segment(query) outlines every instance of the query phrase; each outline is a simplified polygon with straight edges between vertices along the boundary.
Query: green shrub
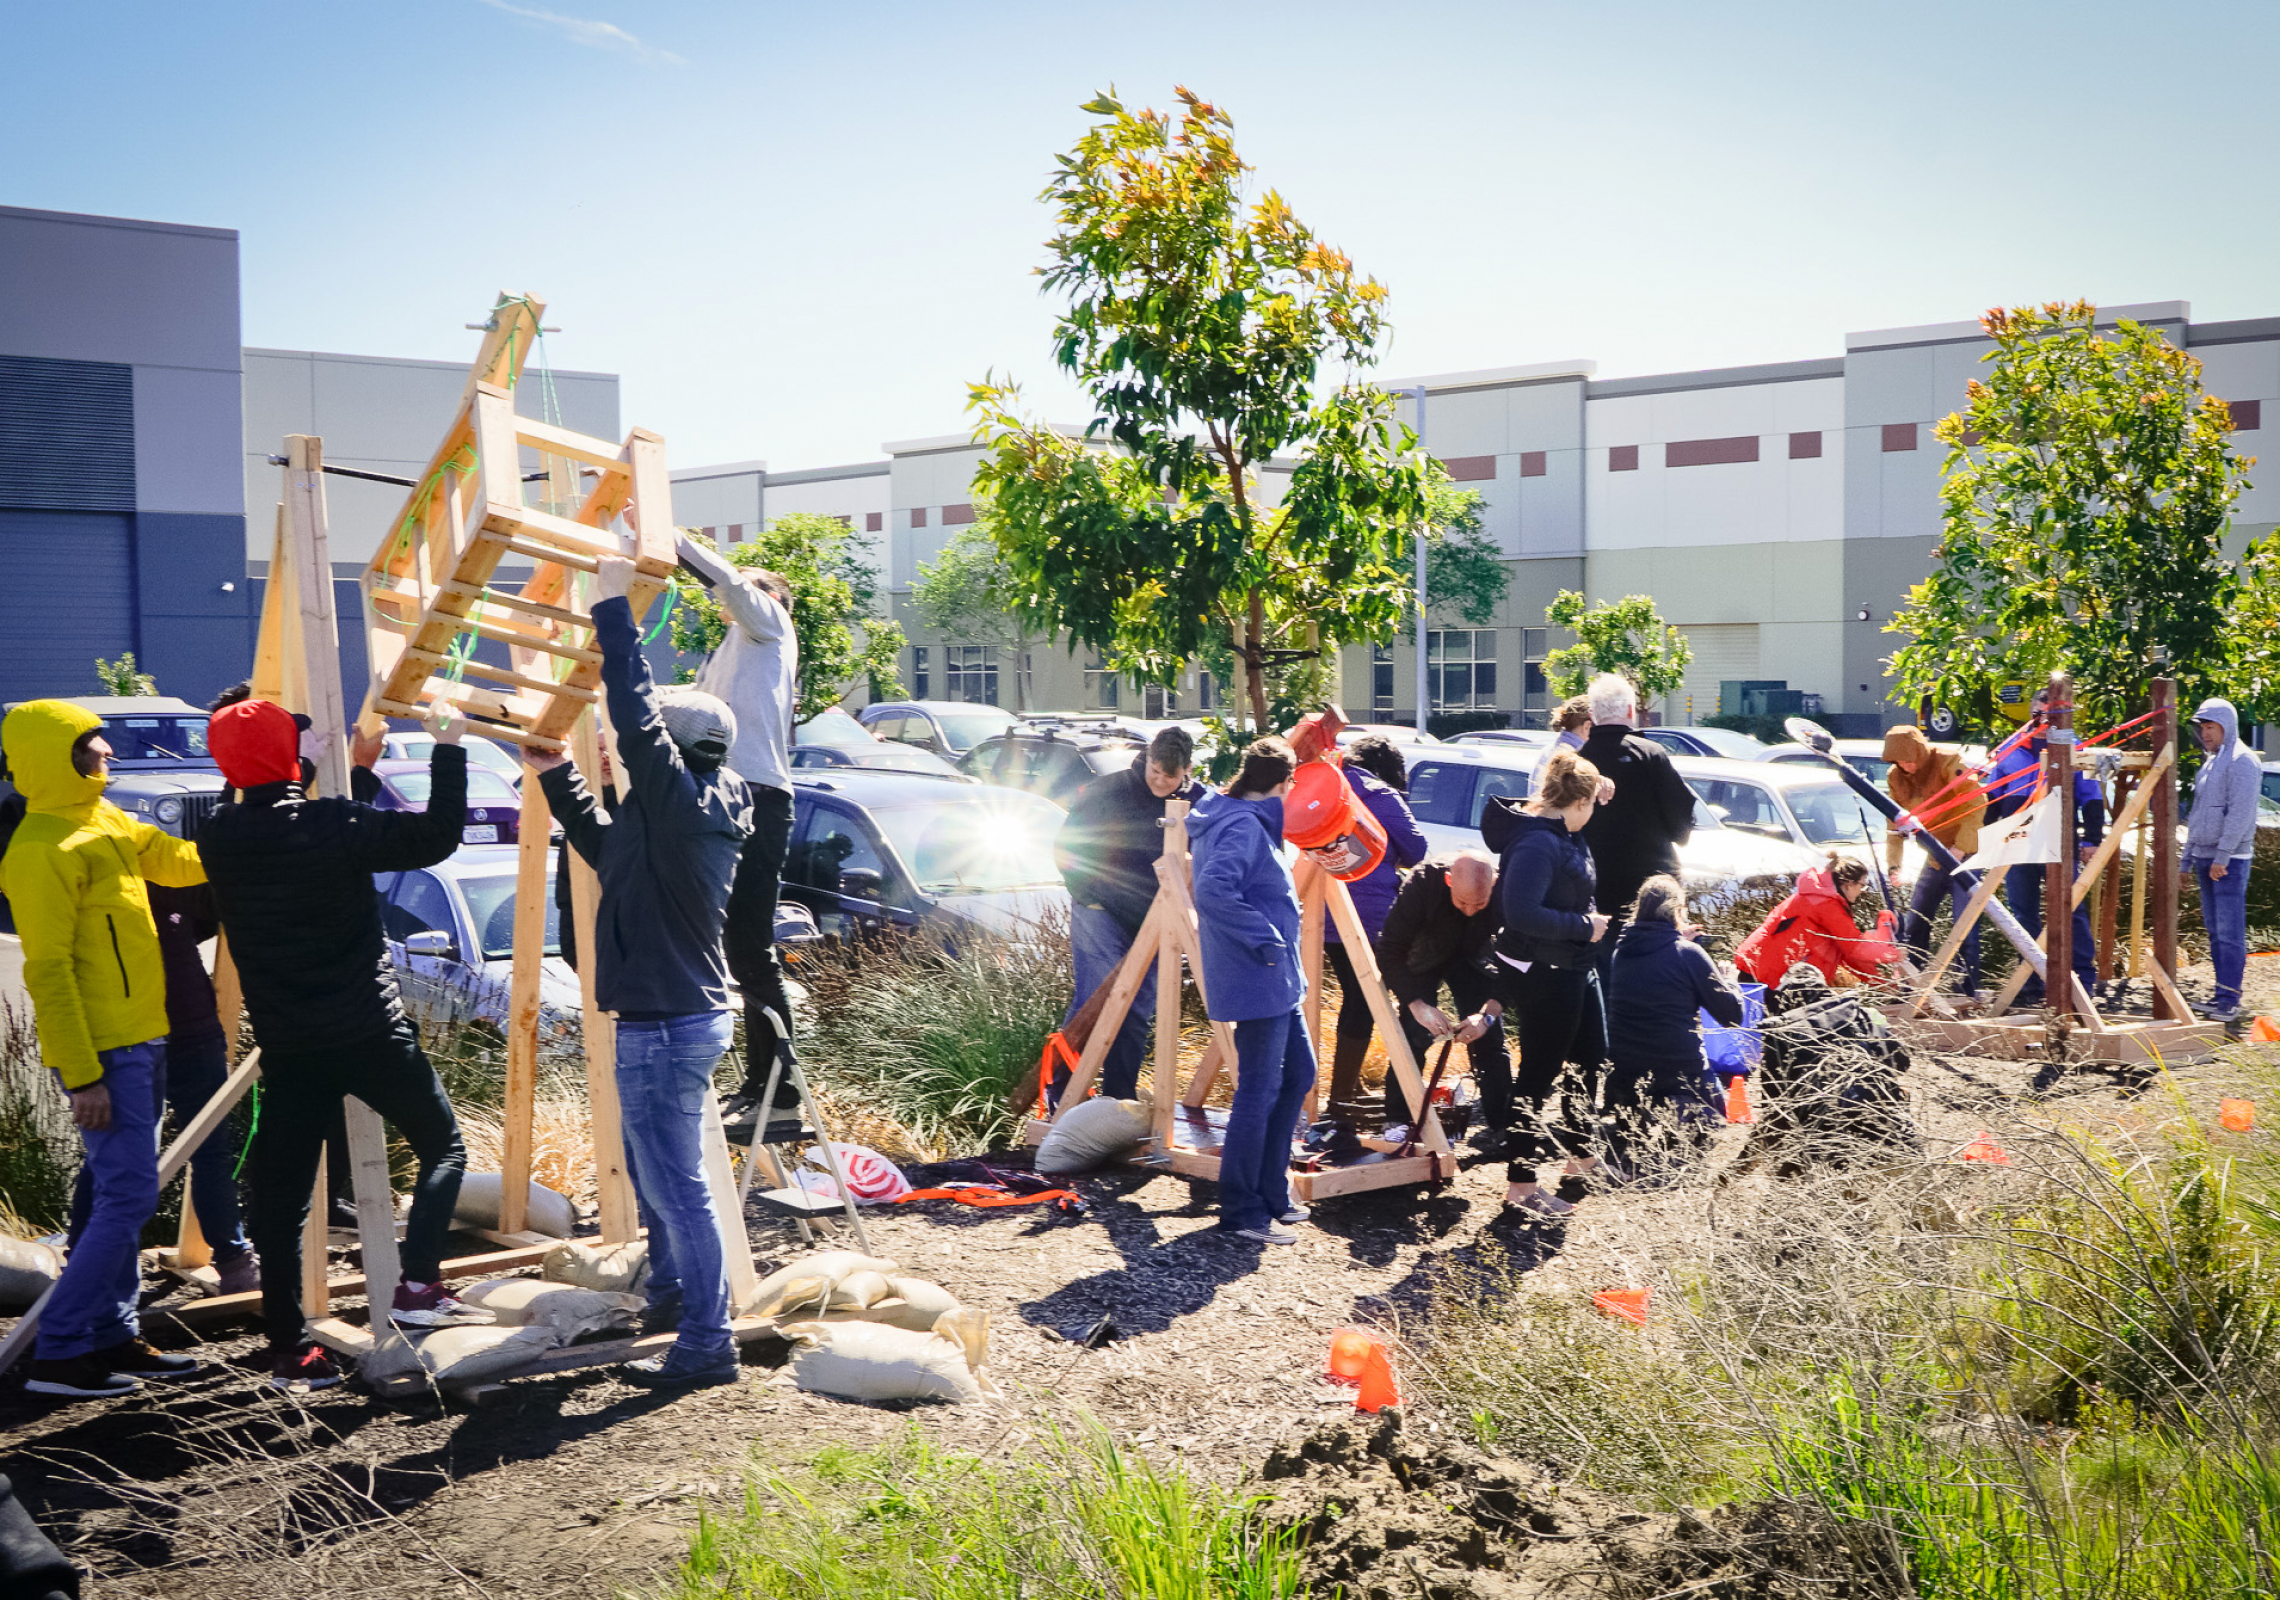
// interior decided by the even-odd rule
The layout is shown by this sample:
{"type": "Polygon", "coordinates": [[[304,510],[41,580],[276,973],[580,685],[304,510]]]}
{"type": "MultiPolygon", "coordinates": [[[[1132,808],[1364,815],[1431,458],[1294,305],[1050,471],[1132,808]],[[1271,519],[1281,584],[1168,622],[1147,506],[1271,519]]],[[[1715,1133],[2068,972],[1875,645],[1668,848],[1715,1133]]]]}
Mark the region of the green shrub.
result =
{"type": "Polygon", "coordinates": [[[0,1211],[30,1230],[41,1233],[61,1229],[67,1216],[72,1182],[80,1160],[80,1146],[71,1124],[66,1100],[41,1062],[31,1013],[0,1000],[0,1211]]]}

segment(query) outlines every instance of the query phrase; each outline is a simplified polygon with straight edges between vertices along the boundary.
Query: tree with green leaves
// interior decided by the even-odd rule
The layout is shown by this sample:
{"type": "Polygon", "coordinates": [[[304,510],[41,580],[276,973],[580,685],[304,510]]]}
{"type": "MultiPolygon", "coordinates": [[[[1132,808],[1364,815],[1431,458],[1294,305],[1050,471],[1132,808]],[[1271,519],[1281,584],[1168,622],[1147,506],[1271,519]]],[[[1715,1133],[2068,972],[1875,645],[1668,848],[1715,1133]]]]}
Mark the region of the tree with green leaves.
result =
{"type": "Polygon", "coordinates": [[[1018,711],[1027,712],[1027,674],[1020,669],[1035,638],[1019,602],[1018,580],[999,550],[988,523],[979,521],[950,538],[934,562],[921,565],[909,596],[922,624],[953,642],[981,644],[1012,653],[1018,711]]]}
{"type": "MultiPolygon", "coordinates": [[[[897,664],[905,641],[899,626],[876,615],[880,581],[869,542],[858,540],[840,518],[813,513],[792,513],[767,524],[755,538],[723,552],[734,565],[772,570],[782,575],[793,596],[791,614],[799,645],[800,717],[803,721],[834,705],[859,681],[868,682],[874,696],[894,697],[902,693],[897,664]]],[[[727,626],[709,592],[684,572],[677,574],[670,636],[677,651],[702,658],[719,645],[727,626]]],[[[700,542],[708,542],[694,530],[682,530],[700,542]]],[[[685,667],[681,675],[686,682],[695,672],[685,667]]]]}
{"type": "Polygon", "coordinates": [[[133,652],[125,652],[114,662],[97,657],[94,664],[101,694],[122,697],[150,696],[158,693],[157,682],[153,676],[140,671],[133,652]]]}
{"type": "Polygon", "coordinates": [[[1577,643],[1548,653],[1542,666],[1553,695],[1564,699],[1581,693],[1592,678],[1603,673],[1618,673],[1632,682],[1642,708],[1682,689],[1693,650],[1683,634],[1663,621],[1651,596],[1632,595],[1595,607],[1580,592],[1562,590],[1545,610],[1548,623],[1574,632],[1577,643]]]}
{"type": "MultiPolygon", "coordinates": [[[[1993,689],[2007,678],[2038,680],[2061,668],[2074,677],[2078,726],[2095,730],[2127,719],[2163,656],[2187,704],[2226,689],[2235,652],[2236,611],[2271,601],[2248,592],[2223,547],[2233,505],[2246,485],[2246,462],[2232,450],[2226,404],[2202,392],[2199,362],[2152,329],[2127,321],[2102,334],[2092,305],[2080,302],[1987,312],[1987,374],[1968,385],[1966,408],[1935,423],[1934,433],[1948,447],[1941,490],[1943,529],[1933,570],[1885,630],[1909,636],[1888,663],[1903,698],[1927,697],[1982,725],[1993,721],[1993,689]]],[[[2247,569],[2253,584],[2269,585],[2270,559],[2247,569]]]]}
{"type": "Polygon", "coordinates": [[[1295,677],[1322,682],[1339,643],[1387,641],[1413,609],[1409,578],[1397,561],[1403,535],[1425,512],[1429,466],[1385,391],[1349,379],[1321,391],[1322,363],[1368,366],[1384,327],[1385,289],[1304,226],[1273,190],[1249,201],[1228,115],[1182,88],[1178,116],[1128,109],[1110,93],[1083,107],[1096,121],[1064,157],[1043,196],[1056,210],[1045,287],[1067,297],[1055,325],[1055,361],[1091,394],[1097,415],[1080,438],[1019,416],[1017,388],[992,376],[971,389],[978,438],[988,445],[974,482],[1018,591],[1015,604],[1038,635],[1067,634],[1121,673],[1168,686],[1187,661],[1223,645],[1233,662],[1252,727],[1272,726],[1275,690],[1295,677]],[[1290,463],[1280,498],[1262,497],[1260,473],[1290,463]]]}
{"type": "MultiPolygon", "coordinates": [[[[1482,524],[1482,498],[1477,492],[1457,488],[1436,465],[1426,485],[1426,509],[1422,520],[1426,541],[1426,592],[1431,608],[1453,614],[1472,627],[1489,625],[1507,593],[1512,579],[1509,566],[1482,524]]],[[[1416,527],[1404,528],[1392,559],[1414,577],[1416,527]]]]}

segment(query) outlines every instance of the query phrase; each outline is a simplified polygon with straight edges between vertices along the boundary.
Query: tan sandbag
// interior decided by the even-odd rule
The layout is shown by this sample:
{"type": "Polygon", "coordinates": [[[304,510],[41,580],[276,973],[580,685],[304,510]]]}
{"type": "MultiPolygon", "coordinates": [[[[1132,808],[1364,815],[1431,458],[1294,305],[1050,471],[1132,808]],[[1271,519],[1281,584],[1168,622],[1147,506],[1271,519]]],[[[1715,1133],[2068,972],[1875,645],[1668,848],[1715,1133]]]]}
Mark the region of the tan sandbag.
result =
{"type": "Polygon", "coordinates": [[[647,1281],[649,1270],[646,1242],[637,1240],[612,1245],[589,1240],[567,1242],[550,1249],[541,1264],[541,1276],[548,1281],[615,1293],[640,1294],[647,1281]]]}
{"type": "MultiPolygon", "coordinates": [[[[504,1178],[500,1173],[469,1173],[463,1177],[453,1213],[453,1223],[466,1227],[497,1230],[500,1224],[504,1178]]],[[[571,1199],[533,1181],[529,1185],[526,1230],[565,1240],[575,1231],[576,1214],[571,1199]]]]}
{"type": "Polygon", "coordinates": [[[1034,1168],[1038,1173],[1083,1173],[1127,1154],[1153,1136],[1150,1107],[1141,1100],[1113,1100],[1103,1095],[1088,1099],[1064,1111],[1046,1132],[1035,1153],[1034,1168]]]}
{"type": "Polygon", "coordinates": [[[799,1389],[858,1400],[939,1399],[962,1403],[994,1397],[1000,1391],[982,1368],[987,1358],[986,1312],[963,1310],[945,1315],[942,1327],[927,1333],[870,1322],[805,1322],[788,1325],[782,1332],[795,1345],[788,1370],[799,1389]]]}
{"type": "Polygon", "coordinates": [[[814,1319],[825,1322],[864,1321],[923,1332],[932,1331],[944,1315],[962,1308],[952,1292],[928,1280],[898,1276],[885,1279],[891,1295],[864,1306],[831,1310],[814,1319]]]}
{"type": "Polygon", "coordinates": [[[391,1337],[359,1360],[359,1369],[368,1382],[378,1382],[416,1370],[423,1370],[436,1381],[462,1384],[523,1369],[537,1357],[567,1342],[548,1327],[462,1326],[442,1329],[415,1340],[391,1337]]]}
{"type": "Polygon", "coordinates": [[[748,1309],[750,1315],[779,1316],[806,1309],[824,1311],[833,1292],[848,1275],[859,1272],[891,1275],[899,1270],[896,1262],[847,1250],[825,1250],[790,1263],[760,1281],[748,1309]]]}
{"type": "Polygon", "coordinates": [[[54,1247],[37,1241],[0,1234],[0,1313],[15,1314],[29,1310],[60,1276],[64,1257],[54,1247]]]}
{"type": "Polygon", "coordinates": [[[632,1329],[645,1303],[642,1296],[595,1290],[525,1278],[495,1280],[474,1285],[460,1295],[465,1302],[493,1312],[498,1326],[546,1326],[567,1343],[597,1332],[632,1329]]]}
{"type": "Polygon", "coordinates": [[[826,1310],[861,1309],[890,1298],[892,1294],[888,1278],[882,1273],[867,1269],[849,1273],[831,1290],[826,1303],[826,1310]]]}

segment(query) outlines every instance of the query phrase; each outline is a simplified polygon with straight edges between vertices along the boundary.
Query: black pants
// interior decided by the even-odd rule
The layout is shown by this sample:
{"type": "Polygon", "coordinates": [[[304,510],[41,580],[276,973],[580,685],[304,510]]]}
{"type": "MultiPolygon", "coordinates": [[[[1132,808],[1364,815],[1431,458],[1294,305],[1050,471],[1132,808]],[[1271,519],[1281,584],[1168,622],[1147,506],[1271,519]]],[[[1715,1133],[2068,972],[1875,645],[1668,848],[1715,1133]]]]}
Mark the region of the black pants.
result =
{"type": "MultiPolygon", "coordinates": [[[[252,1240],[263,1261],[263,1314],[272,1346],[296,1345],[303,1325],[299,1270],[301,1243],[318,1155],[347,1095],[353,1095],[395,1128],[411,1147],[420,1165],[399,1257],[402,1275],[416,1282],[436,1280],[466,1161],[459,1129],[440,1080],[407,1025],[373,1047],[306,1054],[264,1050],[259,1123],[252,1154],[255,1198],[252,1240]]],[[[381,1317],[394,1285],[373,1284],[367,1292],[381,1317]]]]}
{"type": "MultiPolygon", "coordinates": [[[[1493,1020],[1485,1033],[1466,1047],[1470,1068],[1480,1094],[1485,1126],[1508,1128],[1512,1119],[1512,1072],[1502,1017],[1493,1020]]],[[[1443,986],[1448,990],[1456,1022],[1478,1012],[1496,995],[1490,977],[1474,965],[1452,962],[1439,974],[1425,998],[1435,1002],[1443,986]]],[[[1402,1006],[1399,1019],[1423,1079],[1431,1081],[1431,1053],[1439,1048],[1425,1028],[1402,1006]]],[[[1386,1085],[1387,1123],[1411,1123],[1412,1113],[1390,1073],[1386,1085]]]]}
{"type": "Polygon", "coordinates": [[[1556,968],[1537,961],[1524,973],[1507,966],[1501,976],[1506,1013],[1517,1017],[1519,1060],[1513,1089],[1512,1156],[1506,1173],[1509,1183],[1534,1182],[1539,1164],[1589,1155],[1600,1073],[1606,1052],[1605,1011],[1597,973],[1594,967],[1556,968]]]}
{"type": "MultiPolygon", "coordinates": [[[[1956,884],[1952,872],[1927,859],[1913,886],[1909,908],[1900,925],[1900,943],[1908,949],[1919,968],[1931,959],[1930,932],[1934,915],[1942,898],[1952,899],[1956,917],[1961,918],[1969,900],[1969,891],[1956,884]]],[[[1978,990],[1980,982],[1980,927],[1976,920],[1968,932],[1961,954],[1961,987],[1966,993],[1978,990]]]]}
{"type": "Polygon", "coordinates": [[[1671,1156],[1683,1161],[1698,1154],[1724,1119],[1723,1106],[1714,1099],[1700,1058],[1671,1062],[1609,1064],[1602,1083],[1603,1155],[1638,1174],[1663,1168],[1671,1156]]]}
{"type": "MultiPolygon", "coordinates": [[[[729,969],[741,992],[744,1007],[746,1072],[742,1091],[756,1097],[766,1085],[776,1037],[764,1013],[772,1008],[788,1033],[793,1023],[775,939],[775,919],[794,818],[794,804],[791,790],[747,782],[755,829],[742,849],[726,912],[723,947],[729,969]]],[[[797,1098],[788,1088],[781,1088],[778,1098],[789,1105],[797,1098]]]]}

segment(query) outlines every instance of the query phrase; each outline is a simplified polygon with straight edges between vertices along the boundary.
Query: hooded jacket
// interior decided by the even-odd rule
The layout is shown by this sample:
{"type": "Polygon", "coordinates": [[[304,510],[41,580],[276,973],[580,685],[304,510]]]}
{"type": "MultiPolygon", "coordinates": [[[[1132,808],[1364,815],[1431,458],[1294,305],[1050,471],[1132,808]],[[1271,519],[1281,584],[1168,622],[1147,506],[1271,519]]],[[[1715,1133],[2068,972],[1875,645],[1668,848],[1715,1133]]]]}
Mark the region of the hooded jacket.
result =
{"type": "MultiPolygon", "coordinates": [[[[1889,729],[1881,753],[1892,766],[1886,781],[1889,795],[1905,812],[1928,806],[1937,814],[1927,831],[1959,857],[1967,857],[1977,849],[1979,832],[1987,807],[1985,794],[1974,783],[1956,783],[1964,768],[1960,750],[1930,743],[1917,726],[1903,725],[1889,729]],[[1916,770],[1911,774],[1901,763],[1915,763],[1916,770]]],[[[1894,871],[1899,867],[1905,835],[1895,826],[1888,828],[1888,863],[1894,871]]]]}
{"type": "MultiPolygon", "coordinates": [[[[1357,797],[1387,832],[1387,851],[1375,869],[1346,886],[1364,929],[1374,940],[1382,930],[1400,888],[1402,869],[1413,866],[1427,855],[1428,845],[1402,793],[1360,766],[1348,762],[1340,768],[1357,797]]],[[[1342,936],[1332,919],[1324,930],[1327,942],[1342,943],[1342,936]]]]}
{"type": "Polygon", "coordinates": [[[1598,809],[1581,833],[1595,863],[1598,910],[1617,916],[1624,915],[1648,876],[1680,873],[1678,847],[1691,838],[1696,798],[1661,746],[1637,735],[1625,723],[1594,726],[1577,753],[1615,784],[1614,796],[1598,809]]]}
{"type": "Polygon", "coordinates": [[[80,736],[102,725],[96,713],[64,701],[41,699],[16,706],[0,726],[0,745],[28,811],[0,859],[0,893],[7,895],[23,946],[25,986],[34,1007],[41,1058],[74,1091],[102,1078],[99,1052],[163,1037],[169,1030],[161,948],[143,880],[184,887],[205,881],[199,847],[131,817],[101,798],[105,779],[79,775],[71,760],[72,746],[80,736]]]}
{"type": "Polygon", "coordinates": [[[2194,779],[2185,853],[2190,860],[2240,859],[2253,854],[2262,769],[2256,754],[2238,738],[2238,713],[2228,700],[2214,698],[2204,701],[2194,715],[2194,722],[2215,721],[2225,732],[2219,751],[2207,756],[2194,779]]]}
{"type": "Polygon", "coordinates": [[[1676,925],[1658,919],[1629,923],[1620,936],[1611,965],[1607,1006],[1609,1058],[1617,1070],[1638,1073],[1664,1085],[1695,1083],[1709,1069],[1700,1033],[1699,1012],[1706,1010],[1723,1026],[1739,1026],[1744,1014],[1741,994],[1719,976],[1714,963],[1701,945],[1680,937],[1676,925]]]}
{"type": "Polygon", "coordinates": [[[1806,962],[1832,983],[1839,968],[1848,967],[1863,976],[1876,976],[1883,944],[1862,933],[1829,868],[1819,867],[1801,873],[1795,891],[1745,940],[1736,954],[1736,966],[1747,976],[1772,990],[1795,963],[1806,962]]]}
{"type": "Polygon", "coordinates": [[[1307,990],[1298,962],[1300,911],[1289,871],[1280,857],[1284,807],[1279,799],[1238,798],[1210,791],[1196,804],[1187,821],[1193,856],[1192,876],[1210,1020],[1241,1021],[1281,1016],[1299,1005],[1307,990]]]}
{"type": "Polygon", "coordinates": [[[1591,966],[1591,928],[1596,872],[1592,854],[1579,833],[1570,832],[1563,817],[1538,815],[1524,810],[1522,802],[1499,796],[1488,801],[1481,824],[1483,839],[1500,857],[1499,891],[1503,924],[1494,949],[1510,963],[1542,963],[1559,969],[1591,966]]]}

